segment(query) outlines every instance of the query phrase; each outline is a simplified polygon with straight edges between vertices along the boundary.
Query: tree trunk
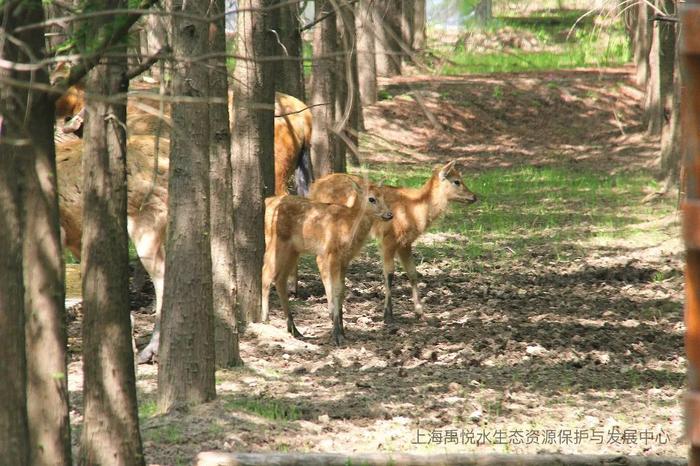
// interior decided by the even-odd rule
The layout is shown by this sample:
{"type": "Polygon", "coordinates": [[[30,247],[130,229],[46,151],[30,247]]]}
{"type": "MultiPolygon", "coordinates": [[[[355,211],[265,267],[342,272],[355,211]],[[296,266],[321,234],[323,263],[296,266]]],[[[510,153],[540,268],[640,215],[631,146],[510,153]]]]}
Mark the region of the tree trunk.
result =
{"type": "Polygon", "coordinates": [[[416,0],[414,8],[414,24],[413,51],[423,51],[426,46],[426,0],[416,0]]]}
{"type": "Polygon", "coordinates": [[[335,151],[337,161],[343,161],[342,165],[334,166],[333,172],[346,172],[347,138],[351,128],[352,102],[350,93],[352,85],[351,64],[350,66],[351,48],[350,40],[345,24],[347,20],[347,5],[339,4],[335,15],[337,36],[335,45],[337,52],[335,74],[336,79],[335,88],[335,107],[334,120],[337,124],[335,142],[336,146],[335,151]]]}
{"type": "Polygon", "coordinates": [[[240,0],[237,31],[237,53],[246,58],[237,60],[232,87],[235,98],[233,106],[234,120],[232,135],[232,157],[234,200],[234,212],[237,279],[237,301],[238,313],[245,322],[259,322],[261,318],[262,262],[265,247],[264,240],[264,198],[274,195],[274,94],[271,62],[258,60],[272,55],[271,47],[275,40],[270,31],[269,17],[261,9],[272,5],[274,0],[240,0]],[[268,105],[268,108],[260,108],[261,104],[268,105]]]}
{"type": "MultiPolygon", "coordinates": [[[[209,97],[208,69],[194,60],[209,52],[209,24],[174,14],[171,18],[172,32],[172,45],[175,56],[185,58],[173,64],[173,94],[203,101],[173,103],[168,198],[168,237],[166,243],[166,254],[158,378],[158,402],[160,411],[165,412],[181,406],[205,402],[215,398],[215,379],[214,322],[212,296],[212,265],[210,237],[209,162],[209,141],[210,137],[208,104],[203,100],[209,97]]],[[[205,17],[208,3],[182,0],[169,0],[168,11],[205,17]]]]}
{"type": "Polygon", "coordinates": [[[352,165],[359,166],[359,161],[357,149],[358,145],[360,128],[363,126],[359,90],[359,82],[357,56],[357,40],[355,14],[355,7],[351,4],[341,4],[336,25],[338,29],[338,47],[345,52],[340,56],[339,73],[342,72],[342,78],[337,81],[344,84],[344,96],[339,91],[336,96],[336,121],[343,121],[346,107],[350,106],[347,121],[344,125],[343,132],[344,138],[339,142],[344,152],[343,158],[348,158],[352,165]]]}
{"type": "MultiPolygon", "coordinates": [[[[233,202],[232,173],[230,155],[230,128],[229,123],[227,70],[225,57],[221,56],[211,60],[209,72],[210,95],[223,101],[219,103],[212,103],[209,108],[210,140],[210,185],[212,280],[213,278],[213,302],[215,318],[215,340],[216,366],[221,367],[229,367],[241,365],[239,349],[237,318],[235,308],[236,293],[235,284],[235,246],[233,232],[233,202]]],[[[226,46],[224,16],[223,15],[212,24],[210,31],[211,51],[225,53],[226,46]]],[[[211,14],[219,14],[225,12],[225,0],[211,0],[210,5],[211,14]]]]}
{"type": "MultiPolygon", "coordinates": [[[[168,34],[168,26],[166,17],[158,14],[146,14],[141,20],[143,27],[141,47],[141,54],[145,60],[156,53],[169,43],[168,34]]],[[[160,79],[160,74],[159,67],[153,66],[143,73],[152,76],[157,79],[160,79]]]]}
{"type": "Polygon", "coordinates": [[[415,22],[415,14],[416,0],[403,0],[401,7],[401,31],[404,50],[406,61],[412,62],[412,56],[405,52],[407,50],[413,53],[413,46],[415,22]]]}
{"type": "Polygon", "coordinates": [[[482,24],[486,23],[492,19],[492,0],[482,0],[475,6],[475,17],[478,22],[482,24]]]}
{"type": "MultiPolygon", "coordinates": [[[[3,272],[3,278],[0,282],[0,358],[0,378],[3,382],[0,386],[0,433],[0,454],[3,464],[23,466],[31,464],[29,458],[30,444],[28,427],[26,395],[26,373],[24,318],[24,293],[22,259],[21,203],[20,192],[22,166],[21,159],[26,156],[26,149],[11,144],[3,144],[3,139],[19,139],[26,135],[16,123],[10,120],[10,116],[25,113],[16,105],[15,92],[22,92],[1,84],[0,89],[0,172],[0,251],[0,268],[3,272]]],[[[0,54],[4,58],[15,61],[17,57],[15,45],[8,40],[0,54]]],[[[0,76],[18,78],[17,74],[0,68],[0,76]]]]}
{"type": "MultiPolygon", "coordinates": [[[[24,176],[21,202],[23,206],[22,220],[23,242],[24,295],[26,363],[26,412],[29,434],[29,463],[33,465],[71,465],[71,453],[66,360],[66,341],[64,295],[64,268],[58,219],[58,201],[56,189],[56,164],[53,138],[54,120],[54,105],[50,95],[35,90],[8,89],[16,100],[8,101],[2,115],[9,139],[16,138],[31,142],[31,146],[0,146],[0,154],[10,156],[16,150],[21,152],[21,160],[24,176]],[[25,102],[31,103],[29,108],[20,107],[25,102]]],[[[5,42],[5,48],[0,55],[15,62],[26,63],[44,58],[45,37],[41,28],[15,33],[11,31],[18,25],[39,24],[44,20],[41,1],[33,0],[23,3],[23,7],[7,17],[3,26],[17,41],[5,42]],[[21,51],[28,51],[31,58],[21,51]],[[20,44],[19,51],[13,45],[20,44]]],[[[48,74],[44,68],[33,74],[33,83],[48,85],[48,74]]],[[[30,73],[12,73],[14,79],[30,82],[30,73]]],[[[17,343],[19,335],[3,340],[4,344],[17,343]]],[[[3,364],[15,365],[15,360],[3,358],[3,364]]],[[[24,420],[18,416],[18,425],[24,420]]],[[[3,98],[11,98],[4,92],[3,98]]],[[[25,373],[17,371],[14,376],[25,373]]],[[[11,465],[8,457],[2,456],[11,465]]]]}
{"type": "Polygon", "coordinates": [[[649,8],[646,3],[642,2],[635,7],[637,14],[636,16],[633,41],[634,45],[634,61],[636,65],[636,81],[640,86],[645,86],[649,76],[649,55],[651,44],[651,31],[649,21],[649,8]]]}
{"type": "MultiPolygon", "coordinates": [[[[651,135],[661,135],[663,125],[668,121],[665,121],[666,110],[670,108],[670,96],[673,91],[674,55],[676,37],[675,30],[675,23],[656,21],[652,24],[652,44],[649,55],[650,75],[647,84],[645,100],[645,108],[648,115],[648,123],[647,132],[651,135]]],[[[656,6],[672,15],[675,11],[674,0],[658,0],[656,6]]]]}
{"type": "MultiPolygon", "coordinates": [[[[336,82],[338,78],[335,73],[336,69],[336,61],[334,55],[336,51],[336,22],[331,20],[324,20],[315,25],[313,35],[313,50],[311,98],[313,120],[311,146],[312,165],[316,179],[333,172],[342,170],[345,165],[345,160],[341,159],[337,151],[336,137],[333,133],[333,126],[335,122],[335,108],[336,82]]],[[[332,0],[316,0],[315,5],[315,19],[324,17],[333,11],[332,0]]]]}
{"type": "Polygon", "coordinates": [[[303,43],[300,28],[300,6],[298,2],[294,2],[286,4],[282,3],[273,13],[278,37],[274,37],[273,55],[283,57],[275,63],[275,69],[274,73],[275,79],[274,87],[275,91],[284,93],[305,101],[305,92],[303,66],[303,43]]]}
{"type": "MultiPolygon", "coordinates": [[[[145,464],[139,429],[134,360],[129,309],[129,260],[126,212],[127,205],[126,166],[126,94],[129,82],[124,78],[127,69],[125,40],[124,45],[114,48],[115,56],[106,59],[88,74],[86,85],[87,95],[112,96],[124,96],[118,101],[107,102],[102,99],[88,99],[86,103],[84,154],[82,158],[83,188],[82,250],[81,255],[83,311],[82,337],[83,341],[83,383],[84,417],[79,463],[83,465],[105,464],[129,466],[145,464]]],[[[91,35],[98,36],[111,30],[112,21],[97,21],[90,24],[91,35]]],[[[127,8],[124,0],[109,0],[98,6],[104,9],[127,8]]]]}
{"type": "Polygon", "coordinates": [[[374,30],[376,26],[373,21],[374,16],[371,9],[372,0],[360,0],[359,8],[357,12],[357,55],[359,86],[359,92],[362,106],[367,106],[371,105],[377,101],[377,77],[375,55],[375,43],[374,30]]]}
{"type": "Polygon", "coordinates": [[[387,0],[383,2],[374,2],[372,8],[374,14],[375,34],[376,68],[378,76],[389,77],[401,74],[401,59],[402,51],[399,41],[401,37],[400,21],[399,17],[401,12],[401,4],[400,0],[387,0]]]}
{"type": "Polygon", "coordinates": [[[666,189],[680,185],[681,157],[681,130],[680,107],[682,80],[682,76],[680,64],[680,41],[678,35],[679,28],[675,24],[673,28],[675,33],[674,43],[673,62],[672,66],[673,72],[672,91],[666,94],[664,101],[664,115],[668,114],[668,119],[664,118],[665,123],[662,131],[660,157],[660,176],[665,182],[666,189]]]}

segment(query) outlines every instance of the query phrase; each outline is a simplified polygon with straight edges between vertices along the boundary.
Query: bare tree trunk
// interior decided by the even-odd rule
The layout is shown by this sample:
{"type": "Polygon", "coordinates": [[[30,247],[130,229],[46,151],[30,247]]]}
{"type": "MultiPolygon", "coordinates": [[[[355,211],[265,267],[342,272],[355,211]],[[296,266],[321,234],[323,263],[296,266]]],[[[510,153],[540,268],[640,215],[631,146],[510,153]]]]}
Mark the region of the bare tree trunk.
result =
{"type": "MultiPolygon", "coordinates": [[[[198,404],[215,398],[215,368],[212,268],[210,237],[209,163],[209,142],[210,136],[208,103],[203,101],[173,103],[168,196],[168,236],[166,244],[165,282],[161,324],[158,382],[158,404],[161,411],[166,412],[183,405],[198,404]]],[[[209,97],[208,68],[194,60],[209,52],[209,24],[178,15],[171,17],[172,31],[172,45],[175,56],[186,59],[173,64],[173,95],[205,100],[209,97]]],[[[208,3],[169,0],[169,11],[205,17],[208,3]]]]}
{"type": "Polygon", "coordinates": [[[634,34],[633,38],[634,48],[634,61],[636,65],[636,82],[640,85],[646,85],[649,75],[649,55],[651,44],[651,31],[649,21],[649,8],[646,3],[642,2],[635,7],[637,14],[634,23],[634,34]]]}
{"type": "Polygon", "coordinates": [[[378,76],[382,76],[389,77],[401,74],[401,59],[402,51],[399,41],[401,37],[400,20],[401,4],[400,0],[388,0],[381,2],[373,2],[373,6],[375,29],[376,68],[378,76]]]}
{"type": "Polygon", "coordinates": [[[355,23],[355,7],[351,4],[341,4],[339,12],[337,16],[338,44],[339,49],[345,51],[339,58],[339,77],[338,82],[343,84],[343,96],[339,91],[336,96],[336,121],[343,121],[346,108],[350,105],[348,119],[344,126],[343,131],[344,138],[339,141],[345,154],[343,158],[348,159],[352,165],[359,166],[359,159],[357,155],[357,150],[360,129],[363,125],[359,92],[359,82],[357,58],[357,37],[355,23]]]}
{"type": "MultiPolygon", "coordinates": [[[[156,14],[146,14],[142,19],[143,29],[141,45],[141,55],[146,58],[155,54],[169,43],[167,20],[165,16],[156,14]]],[[[150,75],[157,79],[161,79],[159,67],[150,67],[144,74],[150,75]]],[[[162,6],[154,6],[153,9],[162,9],[162,6]]]]}
{"type": "MultiPolygon", "coordinates": [[[[134,360],[129,309],[129,260],[126,212],[127,207],[126,164],[126,97],[116,102],[88,98],[86,105],[84,155],[82,159],[83,189],[82,249],[81,254],[83,310],[82,338],[83,342],[83,369],[84,419],[79,463],[83,465],[105,464],[131,466],[145,465],[139,427],[134,360]]],[[[108,96],[125,95],[129,84],[125,78],[127,63],[125,58],[109,57],[88,74],[86,89],[88,95],[108,96]]],[[[112,21],[99,21],[89,26],[95,37],[109,32],[112,21]]],[[[126,2],[121,0],[100,1],[102,9],[126,8],[126,2]]],[[[126,53],[125,40],[123,45],[114,49],[115,54],[126,53]]]]}
{"type": "Polygon", "coordinates": [[[374,17],[371,5],[374,0],[360,0],[359,8],[357,12],[357,56],[359,83],[359,90],[362,106],[367,106],[371,105],[377,101],[377,77],[375,55],[375,41],[374,30],[377,26],[373,21],[374,17]]]}
{"type": "MultiPolygon", "coordinates": [[[[311,97],[313,121],[311,145],[311,154],[314,173],[316,179],[343,168],[345,164],[337,152],[336,138],[333,134],[332,129],[335,123],[336,65],[334,54],[336,50],[336,21],[320,21],[314,28],[313,43],[313,60],[311,92],[311,97]]],[[[315,18],[320,19],[333,11],[332,1],[328,0],[317,0],[315,4],[315,18]]]]}
{"type": "MultiPolygon", "coordinates": [[[[0,386],[0,433],[0,456],[4,464],[26,466],[30,464],[29,455],[30,448],[26,396],[26,369],[24,319],[24,292],[22,254],[21,202],[20,191],[22,183],[22,158],[26,156],[26,149],[12,144],[11,139],[19,139],[26,135],[17,123],[11,120],[11,115],[23,114],[23,110],[18,107],[15,93],[22,92],[5,85],[0,85],[0,218],[0,268],[3,272],[3,278],[0,282],[0,359],[0,378],[3,382],[0,386]]],[[[0,52],[0,56],[13,61],[17,61],[17,50],[13,43],[6,41],[5,46],[0,52]]],[[[0,77],[10,77],[17,79],[16,73],[0,68],[0,77]]],[[[14,25],[7,24],[9,33],[14,25]]]]}
{"type": "MultiPolygon", "coordinates": [[[[412,52],[413,48],[415,21],[415,16],[416,0],[403,0],[401,7],[402,7],[400,19],[401,19],[401,31],[403,44],[405,48],[412,52]]],[[[404,57],[407,62],[412,62],[412,56],[404,51],[404,57]]]]}
{"type": "Polygon", "coordinates": [[[234,97],[233,111],[232,154],[235,235],[237,278],[237,302],[238,312],[245,322],[259,322],[261,318],[262,262],[265,247],[264,240],[264,199],[274,194],[274,94],[271,62],[257,60],[272,55],[271,48],[275,37],[269,32],[270,26],[268,16],[260,9],[271,6],[274,0],[240,0],[238,5],[241,10],[238,15],[237,53],[246,58],[237,60],[232,86],[234,97]],[[260,108],[264,104],[270,108],[260,108]]]}
{"type": "MultiPolygon", "coordinates": [[[[235,246],[233,232],[233,198],[229,119],[228,100],[228,85],[226,59],[222,56],[211,60],[209,73],[210,95],[223,101],[219,103],[211,103],[209,110],[210,137],[211,241],[213,292],[213,302],[215,318],[215,341],[216,363],[218,367],[229,367],[241,365],[239,350],[238,330],[235,306],[236,294],[235,246]]],[[[223,14],[210,28],[211,52],[225,53],[226,46],[223,14]]],[[[225,12],[225,0],[211,0],[210,12],[215,15],[225,12]]]]}
{"type": "Polygon", "coordinates": [[[275,69],[274,74],[275,78],[274,89],[278,92],[284,93],[305,101],[305,92],[303,66],[303,44],[300,27],[300,6],[298,2],[286,4],[283,2],[273,13],[276,25],[275,29],[278,37],[274,37],[273,55],[285,57],[275,63],[275,69]]]}
{"type": "MultiPolygon", "coordinates": [[[[14,383],[26,380],[26,407],[11,430],[26,428],[24,424],[26,418],[29,435],[29,463],[33,465],[71,465],[71,459],[66,360],[66,342],[64,296],[64,268],[58,219],[55,152],[53,140],[54,118],[53,100],[45,93],[35,90],[4,88],[3,93],[3,107],[0,117],[7,132],[2,137],[19,139],[20,146],[0,146],[0,157],[11,157],[13,153],[19,154],[24,175],[22,195],[22,255],[24,275],[24,311],[26,318],[24,339],[17,335],[3,339],[3,344],[17,344],[24,340],[26,355],[26,372],[15,371],[11,379],[2,378],[14,387],[14,383]]],[[[16,41],[5,41],[0,56],[15,62],[26,63],[43,59],[45,46],[43,29],[38,28],[16,33],[12,29],[19,25],[42,23],[44,19],[41,1],[31,0],[22,4],[22,8],[3,18],[5,31],[15,37],[16,41]]],[[[40,69],[34,74],[16,72],[11,75],[14,79],[44,85],[49,81],[46,69],[40,69]]],[[[10,367],[24,363],[3,357],[2,362],[10,367]]],[[[9,464],[13,464],[11,457],[0,455],[9,464]]],[[[9,395],[8,402],[20,400],[9,395]]]]}
{"type": "Polygon", "coordinates": [[[486,23],[492,19],[492,0],[482,0],[475,6],[475,17],[478,22],[482,24],[486,23]]]}
{"type": "MultiPolygon", "coordinates": [[[[674,53],[676,37],[674,23],[655,21],[652,25],[652,44],[649,55],[650,75],[647,84],[645,100],[645,108],[648,115],[648,123],[647,132],[651,135],[660,135],[665,121],[665,110],[670,100],[669,96],[673,91],[674,53]]],[[[675,11],[674,0],[657,0],[656,6],[672,15],[675,11]]]]}
{"type": "Polygon", "coordinates": [[[416,0],[414,8],[414,28],[413,50],[418,51],[423,51],[426,46],[426,0],[416,0]]]}
{"type": "Polygon", "coordinates": [[[667,190],[672,187],[680,185],[681,159],[681,127],[680,108],[682,81],[682,74],[680,64],[679,27],[674,25],[675,37],[672,68],[673,72],[672,91],[664,95],[664,115],[668,114],[668,119],[664,119],[665,123],[662,130],[660,158],[660,175],[664,182],[667,190]]]}
{"type": "Polygon", "coordinates": [[[338,53],[335,59],[336,63],[335,74],[335,109],[334,120],[339,125],[335,139],[336,149],[335,147],[336,161],[343,161],[342,165],[334,166],[333,172],[347,172],[346,164],[347,146],[345,139],[348,135],[350,130],[353,100],[348,101],[350,88],[352,84],[351,66],[348,60],[351,54],[349,32],[345,26],[347,5],[339,3],[335,16],[337,33],[335,47],[338,53]]]}

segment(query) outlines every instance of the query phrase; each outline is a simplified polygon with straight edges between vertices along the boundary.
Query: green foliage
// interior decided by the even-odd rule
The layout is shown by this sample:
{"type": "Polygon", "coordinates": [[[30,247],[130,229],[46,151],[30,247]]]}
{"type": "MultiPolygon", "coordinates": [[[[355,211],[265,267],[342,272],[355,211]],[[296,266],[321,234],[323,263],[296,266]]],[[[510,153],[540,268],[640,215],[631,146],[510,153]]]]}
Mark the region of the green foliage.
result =
{"type": "Polygon", "coordinates": [[[283,403],[277,400],[253,399],[236,398],[227,401],[224,405],[225,409],[235,410],[239,410],[254,414],[269,420],[276,421],[293,421],[301,418],[301,412],[297,407],[283,403]]]}

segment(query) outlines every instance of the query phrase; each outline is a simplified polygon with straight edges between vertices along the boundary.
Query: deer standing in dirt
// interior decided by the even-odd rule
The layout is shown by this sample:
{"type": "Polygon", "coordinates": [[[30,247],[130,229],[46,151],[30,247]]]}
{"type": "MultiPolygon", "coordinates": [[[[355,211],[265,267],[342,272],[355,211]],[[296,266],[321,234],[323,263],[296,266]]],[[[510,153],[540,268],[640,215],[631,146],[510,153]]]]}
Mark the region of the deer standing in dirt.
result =
{"type": "MultiPolygon", "coordinates": [[[[382,252],[385,290],[384,311],[384,320],[387,324],[393,321],[393,311],[391,291],[395,269],[394,259],[397,254],[408,276],[411,286],[415,312],[418,317],[422,316],[423,310],[418,290],[418,276],[412,254],[412,245],[421,234],[440,216],[447,210],[450,201],[472,203],[477,200],[476,195],[468,189],[455,165],[455,160],[443,166],[435,168],[431,177],[421,188],[400,188],[385,186],[380,188],[385,201],[394,215],[394,221],[384,223],[376,222],[372,228],[373,236],[379,240],[382,252]]],[[[331,174],[317,180],[311,187],[310,197],[313,201],[349,205],[355,202],[356,192],[348,181],[348,175],[331,174]]],[[[363,179],[354,175],[353,182],[363,184],[363,179]]]]}
{"type": "Polygon", "coordinates": [[[287,283],[288,276],[297,264],[300,253],[310,253],[315,255],[333,322],[332,340],[339,346],[344,342],[344,332],[342,311],[345,289],[345,276],[349,263],[359,252],[375,222],[389,223],[393,216],[377,186],[367,185],[363,189],[349,177],[348,182],[357,198],[351,207],[310,201],[299,196],[277,196],[266,199],[265,225],[266,247],[262,276],[262,321],[269,321],[269,295],[272,282],[274,282],[287,320],[287,330],[296,337],[303,337],[295,326],[289,306],[287,283]]]}

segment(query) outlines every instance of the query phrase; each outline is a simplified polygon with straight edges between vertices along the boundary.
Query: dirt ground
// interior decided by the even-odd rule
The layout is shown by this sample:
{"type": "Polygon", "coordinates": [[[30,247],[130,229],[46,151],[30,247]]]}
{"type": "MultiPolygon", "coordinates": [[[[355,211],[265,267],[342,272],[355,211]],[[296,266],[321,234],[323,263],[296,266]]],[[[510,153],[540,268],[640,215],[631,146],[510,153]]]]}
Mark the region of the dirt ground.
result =
{"type": "MultiPolygon", "coordinates": [[[[397,277],[394,297],[397,322],[387,327],[381,320],[382,276],[375,247],[366,251],[350,265],[345,315],[348,344],[340,349],[329,343],[330,325],[321,284],[313,268],[302,269],[300,296],[294,300],[297,325],[307,338],[304,342],[288,336],[275,296],[271,325],[250,324],[240,344],[246,367],[217,373],[218,400],[183,413],[153,415],[157,366],[138,366],[138,381],[145,451],[150,464],[186,464],[200,451],[214,449],[234,451],[444,452],[611,453],[684,456],[682,401],[685,367],[682,312],[682,252],[676,215],[645,219],[635,240],[577,244],[582,254],[563,264],[546,244],[506,260],[483,256],[477,265],[460,259],[458,247],[452,255],[418,260],[427,319],[417,320],[411,311],[410,289],[403,271],[397,277]]],[[[403,77],[381,83],[390,96],[366,111],[362,159],[372,167],[424,166],[457,158],[467,176],[483,170],[524,165],[579,167],[610,173],[651,168],[659,142],[644,137],[638,104],[640,91],[631,84],[628,68],[446,78],[425,76],[403,77]]],[[[74,353],[69,376],[74,424],[80,423],[81,385],[79,357],[74,353]]],[[[439,224],[419,241],[418,249],[428,249],[443,240],[439,224]]],[[[141,309],[136,315],[138,335],[148,334],[153,316],[141,309]]],[[[146,303],[138,296],[133,304],[138,309],[146,303]]],[[[76,335],[78,319],[71,323],[71,335],[76,335]]],[[[79,348],[79,340],[71,338],[72,350],[79,348]]]]}

